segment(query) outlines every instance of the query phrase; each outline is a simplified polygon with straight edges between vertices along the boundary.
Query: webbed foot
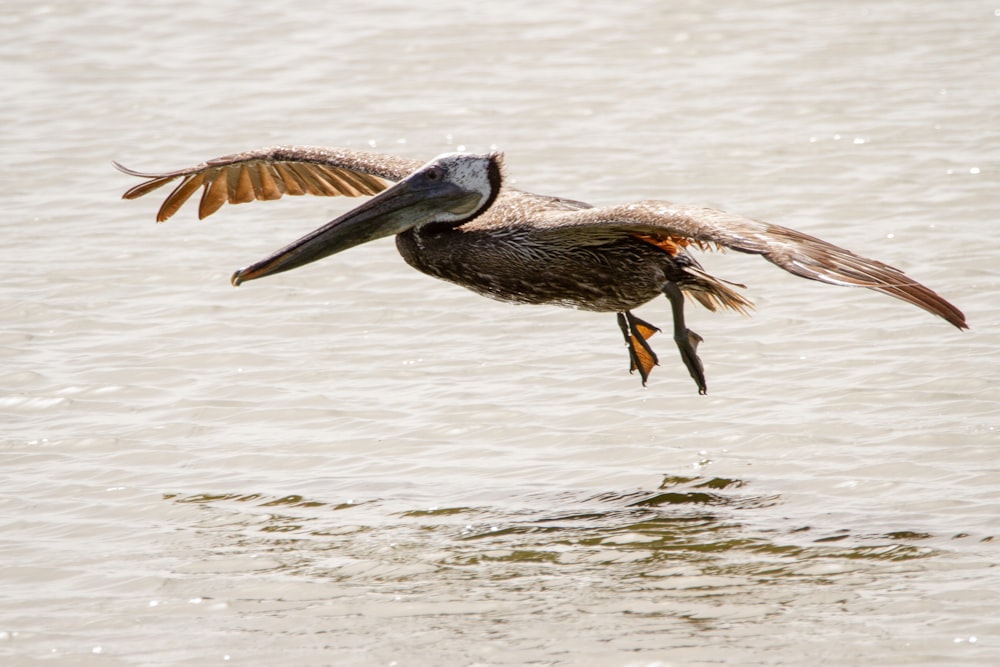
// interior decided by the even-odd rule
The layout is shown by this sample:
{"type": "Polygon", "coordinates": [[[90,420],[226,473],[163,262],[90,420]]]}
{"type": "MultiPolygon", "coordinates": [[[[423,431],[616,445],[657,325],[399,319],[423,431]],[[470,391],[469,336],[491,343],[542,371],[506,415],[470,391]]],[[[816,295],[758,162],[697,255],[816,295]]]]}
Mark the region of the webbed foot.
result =
{"type": "Polygon", "coordinates": [[[696,352],[698,344],[702,342],[702,337],[686,327],[683,314],[684,297],[680,289],[672,282],[668,282],[662,290],[671,303],[674,323],[674,340],[680,352],[682,359],[688,370],[690,375],[698,387],[699,394],[703,395],[707,393],[707,386],[702,363],[696,352]]]}
{"type": "Polygon", "coordinates": [[[654,366],[658,365],[658,357],[647,342],[648,338],[661,330],[656,327],[636,317],[629,311],[618,313],[618,322],[624,336],[629,351],[630,361],[630,374],[639,371],[643,386],[645,386],[650,372],[654,366]]]}
{"type": "Polygon", "coordinates": [[[683,361],[687,368],[690,375],[697,385],[699,390],[699,394],[704,395],[708,392],[702,363],[696,352],[698,344],[704,341],[702,337],[689,329],[685,329],[685,335],[674,338],[679,350],[683,361]]]}

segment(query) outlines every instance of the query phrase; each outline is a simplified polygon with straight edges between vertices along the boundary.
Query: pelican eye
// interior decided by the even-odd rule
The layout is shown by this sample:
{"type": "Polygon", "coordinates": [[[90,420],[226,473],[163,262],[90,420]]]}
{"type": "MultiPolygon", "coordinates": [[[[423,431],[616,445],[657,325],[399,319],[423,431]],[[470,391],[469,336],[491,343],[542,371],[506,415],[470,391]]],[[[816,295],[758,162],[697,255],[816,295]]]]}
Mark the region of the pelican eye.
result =
{"type": "Polygon", "coordinates": [[[433,166],[427,170],[425,175],[427,180],[436,182],[442,180],[444,176],[444,170],[439,166],[433,166]]]}

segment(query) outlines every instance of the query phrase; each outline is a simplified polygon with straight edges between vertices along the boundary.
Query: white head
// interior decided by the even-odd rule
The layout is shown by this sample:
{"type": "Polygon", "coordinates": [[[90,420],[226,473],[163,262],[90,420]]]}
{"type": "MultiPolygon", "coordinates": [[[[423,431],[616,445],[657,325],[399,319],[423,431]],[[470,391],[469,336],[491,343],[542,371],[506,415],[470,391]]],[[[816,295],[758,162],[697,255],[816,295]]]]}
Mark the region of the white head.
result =
{"type": "Polygon", "coordinates": [[[471,220],[489,208],[499,193],[502,182],[502,153],[483,154],[447,153],[437,157],[423,166],[392,189],[402,186],[409,192],[422,196],[429,214],[424,223],[449,224],[455,226],[471,220]]]}

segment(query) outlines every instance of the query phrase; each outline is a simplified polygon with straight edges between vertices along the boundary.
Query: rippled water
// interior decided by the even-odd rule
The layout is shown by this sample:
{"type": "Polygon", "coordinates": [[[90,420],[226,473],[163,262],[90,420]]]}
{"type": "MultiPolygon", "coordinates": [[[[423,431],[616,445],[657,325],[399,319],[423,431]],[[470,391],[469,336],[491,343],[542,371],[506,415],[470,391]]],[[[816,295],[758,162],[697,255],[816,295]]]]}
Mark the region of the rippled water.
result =
{"type": "MultiPolygon", "coordinates": [[[[1,18],[4,279],[0,283],[0,396],[4,481],[0,495],[0,654],[6,664],[133,665],[613,665],[996,664],[1000,657],[998,261],[1000,18],[994,5],[977,1],[699,3],[349,3],[87,3],[66,0],[9,7],[1,18]],[[494,303],[411,271],[387,240],[234,291],[227,275],[345,210],[351,202],[305,199],[227,208],[201,224],[189,208],[165,225],[152,224],[157,202],[118,199],[134,181],[111,170],[110,159],[153,172],[276,142],[371,148],[424,158],[455,149],[506,151],[508,176],[525,189],[606,204],[645,198],[709,204],[796,227],[901,267],[963,307],[973,328],[963,334],[898,301],[795,279],[754,258],[733,254],[704,259],[718,275],[749,284],[759,312],[751,319],[690,309],[690,325],[701,334],[711,394],[701,398],[665,340],[648,389],[631,375],[613,316],[494,303]]],[[[642,317],[666,325],[670,313],[664,301],[644,307],[642,317]]]]}

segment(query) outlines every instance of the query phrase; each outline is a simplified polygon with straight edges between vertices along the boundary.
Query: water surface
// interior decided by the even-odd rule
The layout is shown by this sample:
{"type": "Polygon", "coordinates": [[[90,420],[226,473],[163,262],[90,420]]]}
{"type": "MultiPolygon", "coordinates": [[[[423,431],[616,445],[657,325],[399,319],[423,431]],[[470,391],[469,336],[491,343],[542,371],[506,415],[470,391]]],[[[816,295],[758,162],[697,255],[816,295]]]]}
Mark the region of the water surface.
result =
{"type": "MultiPolygon", "coordinates": [[[[0,654],[9,664],[128,665],[612,665],[995,664],[1000,654],[997,461],[1000,403],[997,316],[1000,18],[991,4],[973,1],[838,3],[772,1],[713,7],[698,2],[434,4],[393,3],[84,3],[63,1],[13,7],[0,20],[0,53],[8,99],[0,106],[5,265],[0,291],[0,407],[5,482],[0,493],[0,654]],[[702,335],[710,395],[699,397],[665,336],[648,389],[630,374],[613,316],[498,304],[411,271],[388,240],[234,290],[227,275],[347,209],[349,201],[306,199],[230,207],[201,223],[190,206],[164,226],[152,223],[158,201],[119,201],[133,181],[110,169],[110,159],[153,172],[278,142],[373,148],[425,159],[449,150],[505,150],[508,177],[521,188],[604,204],[651,198],[712,205],[792,226],[901,267],[963,307],[973,328],[964,334],[914,308],[876,294],[807,283],[752,257],[730,254],[704,258],[718,275],[748,284],[759,309],[752,319],[691,309],[689,325],[702,335]]],[[[642,318],[668,324],[664,301],[642,308],[642,318]]]]}

